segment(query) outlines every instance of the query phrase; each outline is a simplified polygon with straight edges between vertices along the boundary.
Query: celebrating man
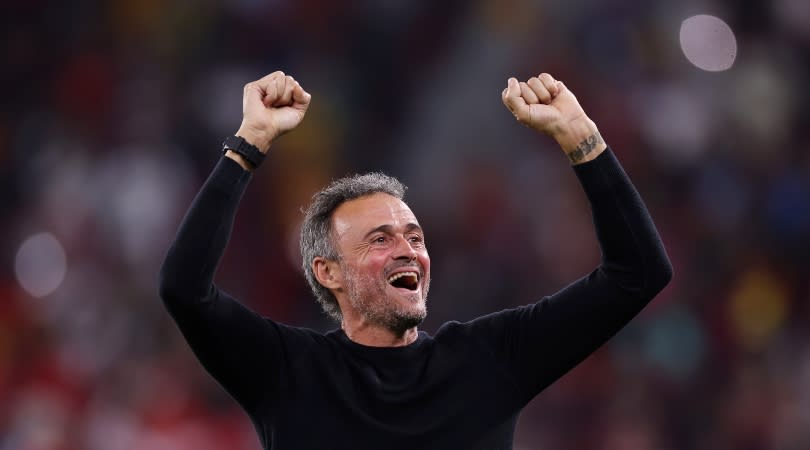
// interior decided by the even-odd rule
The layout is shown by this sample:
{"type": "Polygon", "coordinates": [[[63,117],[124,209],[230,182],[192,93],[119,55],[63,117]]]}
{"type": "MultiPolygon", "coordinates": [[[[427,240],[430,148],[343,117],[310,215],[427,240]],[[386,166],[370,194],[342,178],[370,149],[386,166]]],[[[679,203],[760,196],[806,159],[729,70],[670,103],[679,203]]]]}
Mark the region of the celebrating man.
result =
{"type": "Polygon", "coordinates": [[[594,271],[556,293],[526,306],[497,312],[466,323],[447,322],[432,336],[416,328],[426,316],[426,300],[430,283],[430,262],[423,230],[403,198],[405,187],[395,179],[376,172],[337,180],[314,196],[302,226],[301,247],[305,277],[322,307],[341,327],[325,334],[282,324],[254,313],[212,283],[215,270],[229,238],[238,204],[253,172],[277,137],[299,125],[312,98],[291,76],[278,71],[245,86],[242,123],[236,135],[225,140],[225,152],[190,207],[162,266],[160,292],[167,308],[204,367],[237,400],[251,418],[265,449],[510,449],[519,411],[537,394],[584,359],[632,319],[669,281],[673,271],[656,229],[637,191],[570,90],[546,72],[521,83],[510,77],[501,99],[518,121],[555,139],[568,157],[590,203],[603,261],[594,271]]]}

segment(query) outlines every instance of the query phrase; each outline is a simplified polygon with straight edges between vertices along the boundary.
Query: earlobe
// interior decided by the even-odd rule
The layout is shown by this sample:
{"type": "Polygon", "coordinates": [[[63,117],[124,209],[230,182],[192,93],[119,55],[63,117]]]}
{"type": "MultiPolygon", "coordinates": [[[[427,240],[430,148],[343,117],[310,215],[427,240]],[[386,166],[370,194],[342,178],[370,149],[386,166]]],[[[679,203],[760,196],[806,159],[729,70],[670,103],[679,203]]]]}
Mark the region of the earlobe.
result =
{"type": "Polygon", "coordinates": [[[321,257],[315,257],[312,262],[312,267],[315,277],[319,283],[328,289],[338,289],[342,287],[342,279],[339,265],[334,261],[321,257]]]}

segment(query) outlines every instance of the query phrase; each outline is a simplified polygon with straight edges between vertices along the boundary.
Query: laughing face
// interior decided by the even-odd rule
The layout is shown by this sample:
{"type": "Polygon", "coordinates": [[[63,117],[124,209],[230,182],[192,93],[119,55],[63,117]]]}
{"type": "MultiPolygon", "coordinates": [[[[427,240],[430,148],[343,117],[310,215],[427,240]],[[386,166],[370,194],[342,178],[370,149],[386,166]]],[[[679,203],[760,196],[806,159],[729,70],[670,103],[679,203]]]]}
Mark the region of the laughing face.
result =
{"type": "Polygon", "coordinates": [[[333,212],[332,221],[335,243],[342,257],[339,263],[342,281],[340,288],[336,289],[335,296],[344,298],[341,307],[352,311],[343,311],[344,316],[358,317],[368,324],[380,326],[400,334],[406,330],[419,324],[426,317],[426,301],[430,278],[430,260],[426,249],[423,232],[410,208],[402,201],[388,194],[377,193],[343,203],[333,212]]]}

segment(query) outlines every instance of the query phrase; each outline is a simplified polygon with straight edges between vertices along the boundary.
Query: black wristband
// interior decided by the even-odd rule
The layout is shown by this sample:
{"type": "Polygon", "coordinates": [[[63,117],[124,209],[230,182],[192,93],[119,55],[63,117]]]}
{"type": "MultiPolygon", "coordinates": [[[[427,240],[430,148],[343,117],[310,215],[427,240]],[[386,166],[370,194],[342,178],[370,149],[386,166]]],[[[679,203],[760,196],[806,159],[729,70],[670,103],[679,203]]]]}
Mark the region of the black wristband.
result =
{"type": "Polygon", "coordinates": [[[233,135],[225,138],[223,144],[223,154],[228,150],[233,151],[241,156],[255,169],[261,164],[265,156],[257,147],[247,142],[244,138],[233,135]]]}

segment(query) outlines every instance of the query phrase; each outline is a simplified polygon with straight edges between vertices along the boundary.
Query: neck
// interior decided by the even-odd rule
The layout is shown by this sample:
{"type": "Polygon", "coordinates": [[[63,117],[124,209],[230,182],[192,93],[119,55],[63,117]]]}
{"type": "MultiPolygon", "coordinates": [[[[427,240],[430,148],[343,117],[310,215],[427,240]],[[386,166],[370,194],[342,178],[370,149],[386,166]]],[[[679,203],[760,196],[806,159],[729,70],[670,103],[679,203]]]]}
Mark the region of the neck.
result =
{"type": "Polygon", "coordinates": [[[418,336],[418,331],[416,326],[407,329],[400,333],[384,328],[366,323],[353,325],[348,323],[344,320],[342,324],[342,328],[349,339],[356,343],[367,346],[374,347],[396,347],[405,346],[415,342],[418,336]]]}

